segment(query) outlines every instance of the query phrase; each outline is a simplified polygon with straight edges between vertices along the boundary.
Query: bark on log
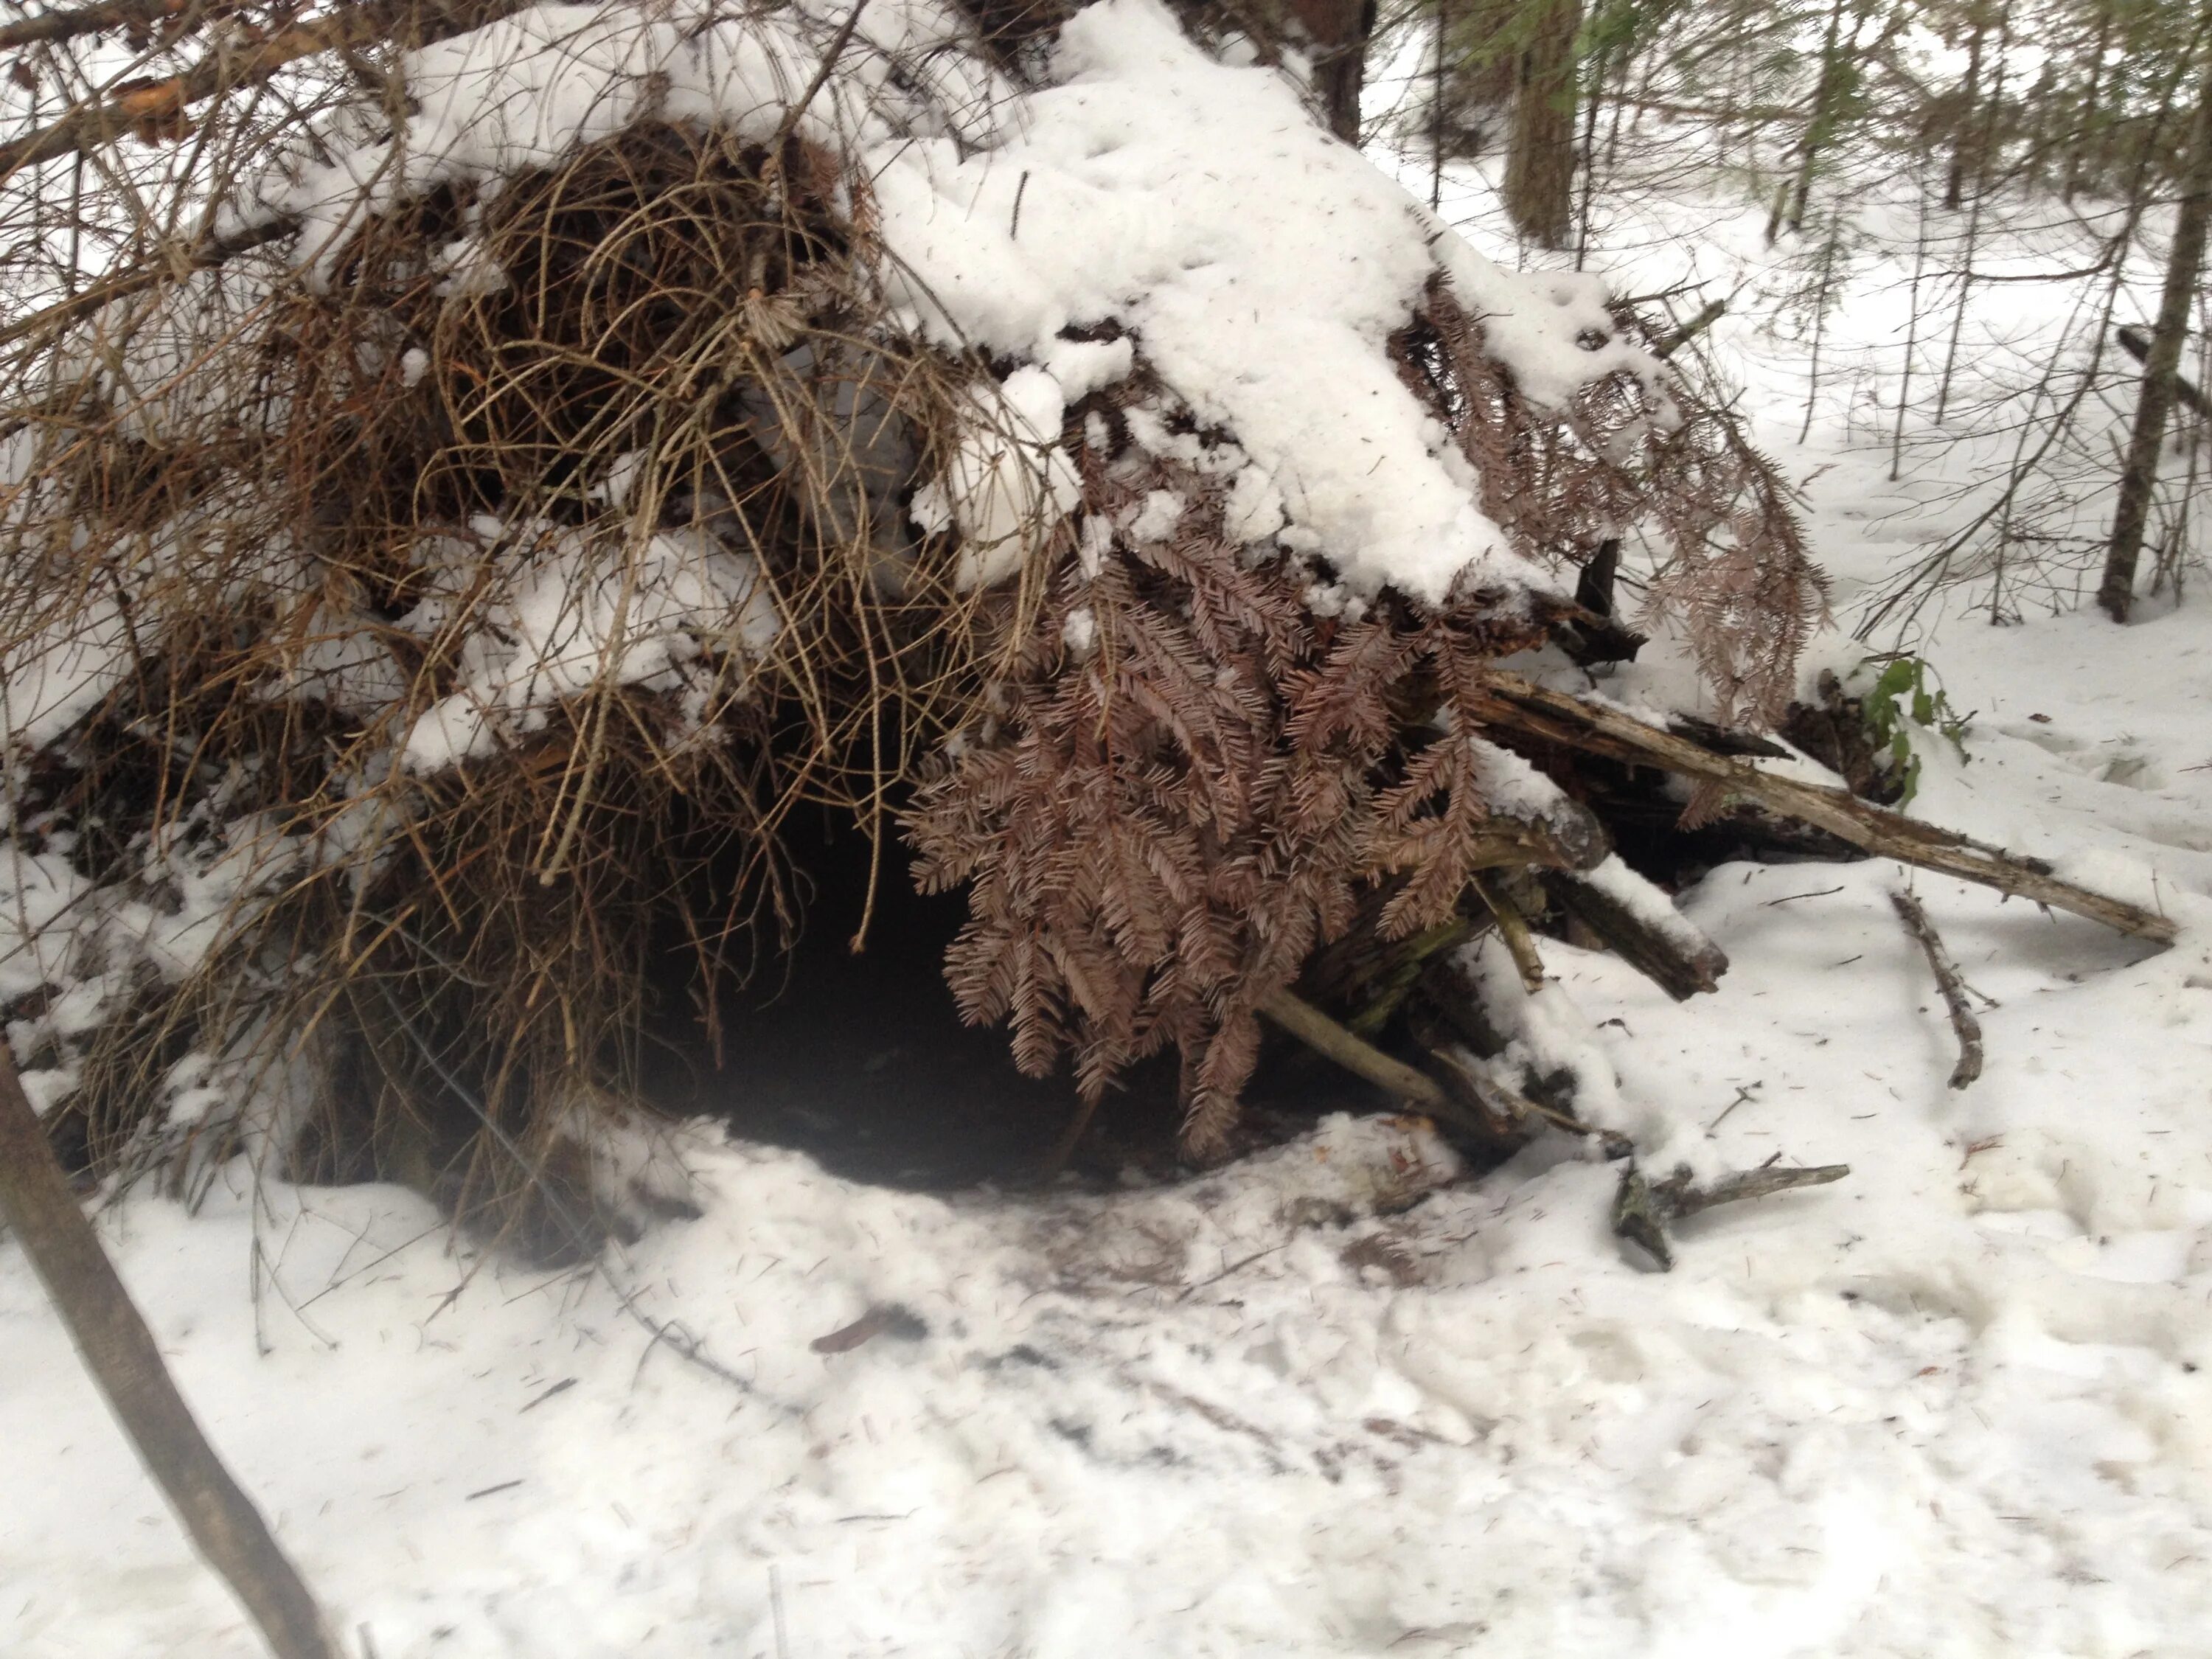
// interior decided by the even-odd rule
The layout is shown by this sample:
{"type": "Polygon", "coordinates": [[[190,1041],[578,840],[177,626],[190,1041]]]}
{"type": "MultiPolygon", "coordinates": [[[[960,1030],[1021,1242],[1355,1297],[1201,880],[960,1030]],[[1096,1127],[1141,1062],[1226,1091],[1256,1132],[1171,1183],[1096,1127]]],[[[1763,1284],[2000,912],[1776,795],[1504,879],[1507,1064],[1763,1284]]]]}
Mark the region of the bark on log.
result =
{"type": "Polygon", "coordinates": [[[2172,920],[2134,904],[2091,891],[2053,876],[2047,866],[1862,801],[1846,792],[1762,771],[1744,759],[1722,755],[1617,709],[1556,691],[1503,670],[1484,671],[1475,702],[1486,726],[1552,744],[1721,785],[1729,794],[1814,825],[1859,848],[2085,917],[2124,933],[2170,945],[2178,931],[2172,920]]]}
{"type": "Polygon", "coordinates": [[[166,1369],[155,1339],[123,1286],[75,1195],[3,1045],[0,1045],[0,1208],[66,1325],[82,1359],[204,1559],[226,1579],[279,1659],[339,1659],[339,1651],[313,1597],[246,1494],[235,1483],[199,1429],[166,1369]]]}
{"type": "Polygon", "coordinates": [[[1705,939],[1692,949],[1686,940],[1654,926],[1597,886],[1572,872],[1545,872],[1540,878],[1553,900],[1590,929],[1615,953],[1680,1002],[1698,993],[1717,991],[1718,977],[1728,970],[1729,958],[1717,945],[1705,939]]]}

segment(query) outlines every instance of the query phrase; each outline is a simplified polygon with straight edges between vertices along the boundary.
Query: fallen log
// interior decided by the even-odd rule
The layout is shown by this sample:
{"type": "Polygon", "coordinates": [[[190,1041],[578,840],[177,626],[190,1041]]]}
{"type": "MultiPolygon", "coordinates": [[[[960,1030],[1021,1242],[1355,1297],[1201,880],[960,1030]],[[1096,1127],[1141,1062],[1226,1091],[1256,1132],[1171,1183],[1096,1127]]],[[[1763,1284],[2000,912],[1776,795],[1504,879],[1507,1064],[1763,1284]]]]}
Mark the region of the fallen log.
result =
{"type": "Polygon", "coordinates": [[[2178,930],[2172,919],[2136,905],[2092,891],[2055,877],[2048,865],[1869,804],[1841,789],[1808,783],[1760,769],[1746,759],[1721,754],[1607,704],[1559,692],[1505,671],[1482,671],[1471,701],[1486,726],[1501,736],[1520,735],[1547,744],[1664,770],[1717,786],[1728,800],[1746,800],[1813,825],[1863,850],[2017,896],[2160,944],[2172,944],[2178,930]]]}

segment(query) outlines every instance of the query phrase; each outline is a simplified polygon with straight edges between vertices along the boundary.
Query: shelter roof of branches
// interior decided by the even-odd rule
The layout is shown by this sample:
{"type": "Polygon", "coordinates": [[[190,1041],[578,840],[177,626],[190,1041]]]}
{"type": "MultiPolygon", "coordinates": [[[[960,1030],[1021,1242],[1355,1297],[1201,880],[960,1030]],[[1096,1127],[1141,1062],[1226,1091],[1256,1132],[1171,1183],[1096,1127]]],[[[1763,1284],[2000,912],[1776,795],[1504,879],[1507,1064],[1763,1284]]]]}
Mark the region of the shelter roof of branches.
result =
{"type": "MultiPolygon", "coordinates": [[[[879,848],[866,878],[962,891],[969,915],[944,964],[963,1018],[1006,1026],[1018,1061],[1096,1102],[1146,1055],[1179,1054],[1188,1148],[1224,1146],[1268,1016],[1321,1003],[1370,1057],[1486,1040],[1479,986],[1408,994],[1480,933],[1525,970],[1533,923],[1594,931],[1686,995],[1725,965],[1617,855],[1594,804],[1657,799],[1662,769],[1699,778],[1698,813],[1739,808],[1751,769],[1720,726],[1672,734],[1686,761],[1496,666],[1547,646],[1589,663],[1635,648],[1610,599],[1624,544],[1648,556],[1644,615],[1688,641],[1723,726],[1778,719],[1824,593],[1775,474],[1591,279],[1492,266],[1316,123],[1271,51],[1192,34],[1151,0],[1110,0],[1012,40],[943,1],[365,7],[282,21],[217,72],[192,28],[162,37],[161,146],[130,152],[191,224],[10,321],[0,608],[11,945],[0,974],[9,1037],[56,1131],[88,1166],[192,1171],[244,1145],[300,1169],[398,1173],[495,1222],[552,1185],[589,1204],[616,1179],[659,955],[677,939],[708,981],[803,919],[779,836],[796,809],[832,808],[879,848]]],[[[0,149],[16,211],[35,214],[56,169],[150,107],[142,87],[0,149]]],[[[1509,1138],[1529,1099],[1504,1082],[1455,1099],[1466,1122],[1509,1138]]]]}

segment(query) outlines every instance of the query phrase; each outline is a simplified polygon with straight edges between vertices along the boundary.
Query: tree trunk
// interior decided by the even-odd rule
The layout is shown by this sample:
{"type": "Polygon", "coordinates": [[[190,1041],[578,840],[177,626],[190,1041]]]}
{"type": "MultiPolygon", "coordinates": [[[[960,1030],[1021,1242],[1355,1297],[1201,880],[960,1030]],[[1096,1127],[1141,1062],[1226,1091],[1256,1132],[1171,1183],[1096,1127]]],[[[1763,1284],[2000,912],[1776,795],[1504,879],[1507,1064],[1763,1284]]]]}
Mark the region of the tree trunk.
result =
{"type": "Polygon", "coordinates": [[[2116,622],[2126,623],[2131,611],[2135,579],[2168,418],[2177,394],[2177,373],[2203,262],[2209,216],[2212,217],[2212,64],[2201,70],[2199,100],[2192,126],[2159,315],[2152,333],[2132,434],[2125,459],[2098,602],[2116,622]]]}
{"type": "MultiPolygon", "coordinates": [[[[1815,90],[1813,112],[1802,143],[1798,170],[1793,185],[1778,195],[1765,229],[1765,241],[1771,246],[1784,226],[1794,233],[1801,230],[1816,165],[1837,125],[1833,107],[1846,78],[1841,47],[1841,26],[1844,8],[1843,0],[1834,0],[1826,25],[1822,55],[1822,68],[1815,90]]],[[[1856,45],[1857,25],[1855,20],[1852,42],[1856,45]]]]}
{"type": "Polygon", "coordinates": [[[1946,210],[1956,210],[1962,204],[1965,180],[1971,166],[1978,181],[1981,161],[1972,152],[1979,129],[1975,118],[1979,95],[1980,76],[1988,20],[1986,7],[1977,3],[1972,15],[1968,65],[1944,200],[1946,210]]]}
{"type": "Polygon", "coordinates": [[[2097,8],[2095,32],[2090,55],[2090,70],[2082,107],[2069,143],[2063,196],[2069,204],[2075,195],[2093,144],[2097,143],[2096,129],[2101,114],[2100,100],[2103,91],[2103,75],[2113,18],[2113,7],[2108,3],[2097,8]]]}
{"type": "Polygon", "coordinates": [[[1516,61],[1510,137],[1504,191],[1507,212],[1518,231],[1545,248],[1566,247],[1572,228],[1577,100],[1577,69],[1574,49],[1582,22],[1581,0],[1532,0],[1537,10],[1531,33],[1516,61]]]}
{"type": "Polygon", "coordinates": [[[246,1495],[234,1481],[198,1428],[166,1370],[155,1340],[110,1264],[54,1153],[3,1044],[0,1044],[0,1217],[9,1224],[69,1330],[81,1358],[204,1558],[230,1585],[279,1659],[338,1659],[338,1652],[313,1599],[246,1495]]]}
{"type": "Polygon", "coordinates": [[[1302,26],[1314,52],[1315,88],[1332,131],[1355,145],[1360,137],[1360,111],[1365,53],[1376,21],[1376,0],[1291,0],[1291,9],[1302,26]]]}

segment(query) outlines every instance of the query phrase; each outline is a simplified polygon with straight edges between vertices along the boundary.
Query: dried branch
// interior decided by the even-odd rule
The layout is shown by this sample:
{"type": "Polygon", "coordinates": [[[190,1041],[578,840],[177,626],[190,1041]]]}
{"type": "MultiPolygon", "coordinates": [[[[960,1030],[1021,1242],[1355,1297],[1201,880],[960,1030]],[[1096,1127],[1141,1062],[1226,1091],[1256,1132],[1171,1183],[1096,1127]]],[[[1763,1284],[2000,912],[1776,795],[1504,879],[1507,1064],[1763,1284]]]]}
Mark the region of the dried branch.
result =
{"type": "Polygon", "coordinates": [[[1436,1115],[1454,1117],[1461,1115],[1442,1086],[1426,1074],[1387,1054],[1288,990],[1276,990],[1260,1001],[1260,1012],[1282,1029],[1340,1066],[1395,1096],[1436,1115]]]}
{"type": "Polygon", "coordinates": [[[1613,1231],[1646,1250],[1664,1271],[1672,1269],[1674,1256],[1664,1230],[1668,1224],[1720,1205],[1763,1197],[1778,1192],[1834,1182],[1851,1173],[1848,1165],[1787,1168],[1772,1165],[1729,1174],[1706,1187],[1695,1186],[1690,1168],[1683,1164],[1662,1182],[1650,1182],[1632,1165],[1622,1172],[1613,1206],[1613,1231]]]}
{"type": "Polygon", "coordinates": [[[1729,958],[1717,945],[1700,935],[1694,947],[1684,938],[1656,926],[1595,884],[1571,872],[1543,872],[1541,878],[1547,893],[1631,965],[1653,981],[1679,1002],[1697,993],[1716,991],[1718,977],[1728,970],[1729,958]]]}
{"type": "Polygon", "coordinates": [[[2053,876],[2047,864],[1979,843],[1959,834],[1875,806],[1843,791],[1764,772],[1743,759],[1721,755],[1607,705],[1553,691],[1517,675],[1491,669],[1468,696],[1480,719],[1494,729],[1715,783],[1729,797],[1747,800],[1822,829],[1856,847],[2085,917],[2120,932],[2170,945],[2178,932],[2172,920],[2129,902],[2090,891],[2053,876]]]}
{"type": "Polygon", "coordinates": [[[1501,1083],[1449,1046],[1430,1049],[1431,1056],[1456,1089],[1488,1119],[1508,1127],[1502,1137],[1510,1144],[1524,1139],[1538,1122],[1548,1123],[1578,1138],[1596,1139],[1610,1158],[1632,1155],[1634,1143],[1619,1132],[1594,1127],[1566,1111],[1541,1103],[1501,1083]]]}
{"type": "Polygon", "coordinates": [[[181,9],[170,0],[98,0],[97,3],[71,8],[58,8],[0,27],[0,51],[41,44],[55,44],[118,28],[149,33],[157,26],[173,25],[181,9]]]}
{"type": "Polygon", "coordinates": [[[1978,1020],[1972,1012],[1960,974],[1923,907],[1911,895],[1900,891],[1891,894],[1893,903],[1906,927],[1921,946],[1943,998],[1961,1053],[1948,1083],[1952,1089],[1963,1089],[1980,1077],[1984,1064],[1983,1033],[1978,1020]]]}
{"type": "Polygon", "coordinates": [[[1542,989],[1545,981],[1545,970],[1528,921],[1498,882],[1475,877],[1470,884],[1496,920],[1499,934],[1515,964],[1524,988],[1532,994],[1542,989]]]}
{"type": "Polygon", "coordinates": [[[243,50],[221,47],[169,79],[125,88],[99,102],[79,104],[47,125],[0,147],[0,179],[27,167],[94,148],[143,128],[173,124],[190,107],[232,91],[266,83],[288,64],[324,53],[364,47],[386,40],[412,21],[410,45],[428,45],[469,32],[525,8],[528,0],[458,0],[453,4],[422,4],[420,0],[385,0],[385,3],[356,6],[283,28],[243,50]]]}

